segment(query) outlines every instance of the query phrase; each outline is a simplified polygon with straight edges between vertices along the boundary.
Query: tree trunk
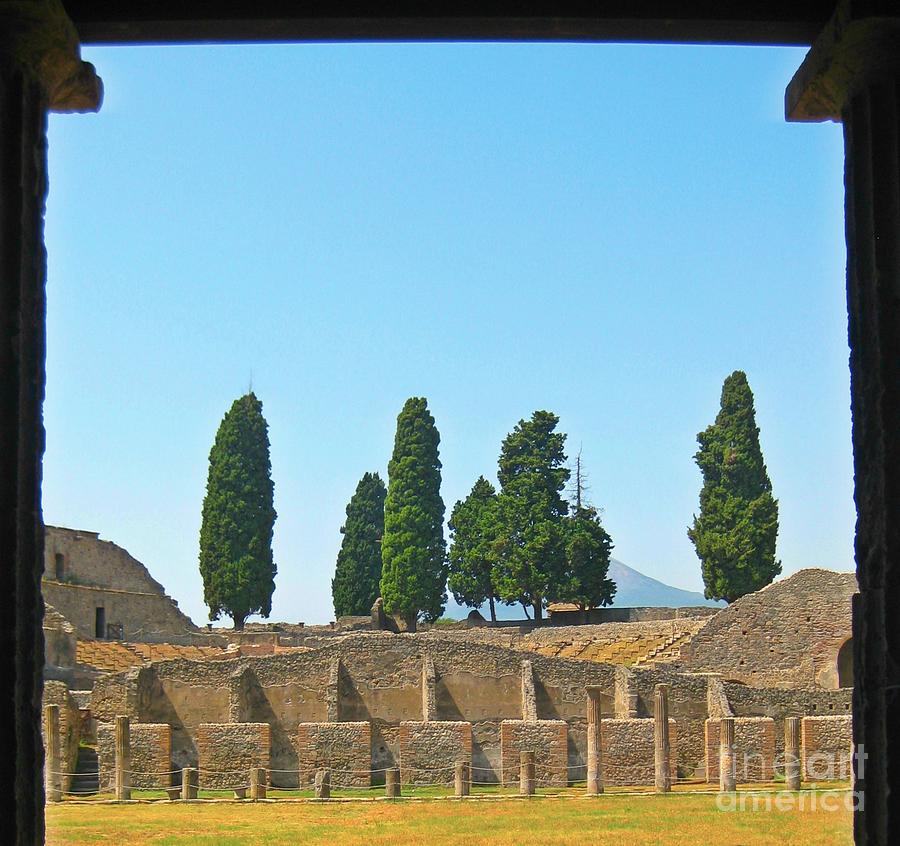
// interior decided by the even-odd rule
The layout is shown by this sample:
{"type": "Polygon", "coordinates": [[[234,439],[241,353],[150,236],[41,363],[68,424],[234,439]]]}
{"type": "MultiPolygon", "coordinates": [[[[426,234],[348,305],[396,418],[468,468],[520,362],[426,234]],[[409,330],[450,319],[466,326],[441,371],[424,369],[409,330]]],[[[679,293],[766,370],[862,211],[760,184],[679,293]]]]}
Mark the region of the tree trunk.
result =
{"type": "Polygon", "coordinates": [[[232,614],[233,620],[233,626],[235,631],[243,631],[244,627],[245,621],[248,615],[246,613],[242,614],[235,612],[232,614]]]}
{"type": "Polygon", "coordinates": [[[412,611],[410,612],[404,613],[403,617],[407,632],[414,633],[417,631],[417,621],[418,611],[412,611]]]}
{"type": "Polygon", "coordinates": [[[490,617],[492,623],[496,623],[497,619],[496,617],[495,602],[494,597],[490,595],[489,599],[490,617]]]}
{"type": "Polygon", "coordinates": [[[541,623],[543,618],[542,611],[542,602],[539,600],[533,604],[534,618],[535,622],[541,623]]]}
{"type": "Polygon", "coordinates": [[[523,602],[519,603],[522,605],[525,615],[526,619],[530,620],[531,618],[528,613],[528,606],[523,602]]]}

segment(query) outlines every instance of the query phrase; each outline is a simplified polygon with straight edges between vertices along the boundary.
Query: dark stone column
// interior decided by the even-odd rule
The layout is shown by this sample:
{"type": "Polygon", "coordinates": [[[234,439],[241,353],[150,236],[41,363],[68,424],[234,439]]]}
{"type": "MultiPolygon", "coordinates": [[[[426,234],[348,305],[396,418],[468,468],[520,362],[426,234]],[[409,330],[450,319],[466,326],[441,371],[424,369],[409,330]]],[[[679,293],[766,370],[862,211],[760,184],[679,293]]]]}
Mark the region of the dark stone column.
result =
{"type": "Polygon", "coordinates": [[[895,2],[887,0],[843,0],[831,22],[813,46],[786,92],[788,119],[843,121],[845,142],[846,237],[852,421],[857,518],[856,561],[860,590],[853,607],[855,688],[853,698],[856,785],[863,797],[854,817],[855,842],[867,846],[887,846],[900,842],[900,819],[889,797],[900,793],[900,667],[900,517],[900,225],[900,16],[895,2]]]}
{"type": "Polygon", "coordinates": [[[0,591],[0,675],[8,692],[0,698],[0,760],[16,775],[14,790],[0,792],[0,811],[6,842],[13,844],[43,843],[43,754],[40,733],[43,655],[41,577],[43,566],[43,528],[40,501],[41,466],[44,444],[42,412],[45,378],[45,287],[46,265],[43,241],[43,216],[46,191],[46,109],[65,111],[98,108],[101,88],[91,66],[79,60],[77,37],[58,0],[35,0],[29,3],[0,3],[0,268],[0,530],[0,570],[5,590],[0,591]]]}
{"type": "Polygon", "coordinates": [[[587,763],[586,792],[590,795],[595,795],[603,792],[601,737],[601,688],[596,686],[588,686],[586,690],[587,696],[587,763]]]}
{"type": "Polygon", "coordinates": [[[657,792],[671,792],[670,745],[668,695],[669,687],[665,684],[656,684],[654,695],[655,704],[654,713],[654,729],[655,787],[657,792]]]}

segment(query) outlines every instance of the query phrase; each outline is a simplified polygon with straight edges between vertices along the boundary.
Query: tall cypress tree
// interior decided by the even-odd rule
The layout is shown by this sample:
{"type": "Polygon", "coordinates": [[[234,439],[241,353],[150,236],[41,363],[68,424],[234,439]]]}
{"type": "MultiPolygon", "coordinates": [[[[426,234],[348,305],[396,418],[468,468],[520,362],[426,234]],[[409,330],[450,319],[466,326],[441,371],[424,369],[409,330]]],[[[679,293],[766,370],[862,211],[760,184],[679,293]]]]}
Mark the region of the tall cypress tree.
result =
{"type": "Polygon", "coordinates": [[[409,631],[414,631],[419,617],[431,621],[441,616],[446,600],[447,559],[443,533],[444,505],[440,495],[441,467],[438,449],[440,438],[425,398],[412,397],[406,402],[398,417],[393,454],[388,466],[388,488],[385,503],[384,532],[382,548],[381,594],[386,612],[402,617],[409,631]]]}
{"type": "Polygon", "coordinates": [[[611,538],[602,525],[598,511],[592,505],[577,505],[565,523],[566,533],[566,570],[563,583],[555,598],[561,601],[571,602],[583,611],[588,609],[612,604],[617,588],[615,582],[607,577],[613,543],[611,538]]]}
{"type": "Polygon", "coordinates": [[[366,472],[360,481],[346,509],[346,521],[341,530],[343,538],[332,583],[332,594],[336,616],[368,614],[379,594],[382,567],[381,546],[384,524],[385,485],[378,474],[366,472]]]}
{"type": "Polygon", "coordinates": [[[501,487],[498,502],[500,531],[498,564],[495,569],[497,590],[501,598],[508,603],[518,602],[533,609],[535,620],[541,620],[544,602],[558,594],[563,584],[566,564],[566,532],[563,518],[568,514],[568,506],[561,494],[570,476],[564,450],[566,435],[555,431],[559,417],[548,411],[535,411],[530,420],[521,420],[502,443],[498,474],[501,487]]]}
{"type": "Polygon", "coordinates": [[[475,608],[481,606],[485,601],[489,602],[491,620],[496,621],[495,601],[498,597],[494,584],[493,571],[497,559],[498,513],[496,492],[492,484],[482,476],[476,482],[467,498],[456,503],[449,522],[452,540],[449,552],[449,571],[448,586],[459,604],[475,608]]]}
{"type": "Polygon", "coordinates": [[[209,456],[207,491],[203,502],[199,565],[204,585],[204,599],[210,610],[210,619],[217,620],[223,612],[232,617],[235,629],[242,630],[247,616],[256,613],[269,617],[276,572],[272,551],[273,528],[276,514],[273,504],[274,487],[272,482],[267,423],[262,414],[262,404],[252,392],[235,401],[222,420],[209,456]]]}
{"type": "Polygon", "coordinates": [[[706,598],[731,601],[770,584],[781,571],[781,564],[775,557],[778,528],[778,504],[774,497],[759,443],[759,430],[756,424],[753,395],[744,372],[735,370],[725,381],[722,389],[720,410],[714,423],[698,435],[699,449],[694,458],[704,478],[700,496],[700,510],[688,532],[701,562],[706,598]]]}

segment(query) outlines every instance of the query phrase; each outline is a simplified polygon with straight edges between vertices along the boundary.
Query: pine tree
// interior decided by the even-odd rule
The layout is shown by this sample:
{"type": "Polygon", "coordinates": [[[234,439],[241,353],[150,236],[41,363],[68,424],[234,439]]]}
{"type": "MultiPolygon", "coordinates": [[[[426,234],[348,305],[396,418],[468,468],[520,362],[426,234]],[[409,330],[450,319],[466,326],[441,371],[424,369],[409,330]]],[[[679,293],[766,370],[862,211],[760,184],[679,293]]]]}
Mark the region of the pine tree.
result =
{"type": "Polygon", "coordinates": [[[332,583],[332,594],[336,617],[368,614],[379,595],[382,564],[381,544],[384,527],[384,507],[386,492],[384,484],[379,475],[366,472],[360,481],[346,509],[346,521],[341,530],[343,538],[332,583]]]}
{"type": "Polygon", "coordinates": [[[449,524],[452,539],[449,551],[449,573],[448,586],[459,604],[475,608],[481,606],[485,601],[489,602],[491,620],[496,621],[495,601],[498,597],[493,582],[493,569],[496,562],[497,528],[497,495],[493,485],[482,476],[476,482],[466,499],[457,502],[452,512],[449,524]]]}
{"type": "Polygon", "coordinates": [[[248,615],[259,613],[266,618],[270,614],[276,567],[273,561],[272,540],[275,518],[267,423],[262,414],[262,404],[252,392],[234,401],[222,420],[209,456],[207,491],[203,502],[199,565],[204,585],[204,599],[210,610],[210,620],[218,620],[223,612],[232,617],[235,629],[241,630],[248,615]]]}
{"type": "Polygon", "coordinates": [[[558,593],[564,579],[566,562],[566,539],[563,519],[568,512],[568,505],[561,495],[569,478],[564,449],[566,435],[555,431],[559,418],[549,411],[535,411],[530,420],[521,420],[502,443],[498,475],[501,487],[498,502],[500,532],[498,564],[495,568],[495,583],[500,597],[507,603],[519,602],[526,609],[531,606],[536,620],[541,620],[544,601],[558,593]]]}
{"type": "Polygon", "coordinates": [[[398,417],[393,454],[388,466],[388,487],[386,499],[382,559],[381,594],[386,612],[402,617],[409,631],[414,631],[419,617],[431,622],[441,616],[446,600],[447,558],[443,533],[444,505],[440,495],[441,471],[438,449],[440,438],[434,419],[428,410],[426,398],[408,399],[398,417]]]}
{"type": "Polygon", "coordinates": [[[701,562],[706,598],[731,601],[770,584],[781,571],[781,564],[775,557],[778,528],[778,504],[772,495],[772,488],[761,451],[752,394],[745,373],[736,370],[723,383],[720,410],[714,423],[698,435],[699,450],[694,457],[704,478],[700,496],[700,510],[688,532],[701,562]]]}
{"type": "Polygon", "coordinates": [[[566,572],[561,589],[556,598],[561,601],[571,602],[583,611],[588,609],[612,604],[616,591],[616,583],[607,577],[613,543],[609,535],[603,527],[597,509],[588,505],[577,506],[566,522],[566,572]]]}

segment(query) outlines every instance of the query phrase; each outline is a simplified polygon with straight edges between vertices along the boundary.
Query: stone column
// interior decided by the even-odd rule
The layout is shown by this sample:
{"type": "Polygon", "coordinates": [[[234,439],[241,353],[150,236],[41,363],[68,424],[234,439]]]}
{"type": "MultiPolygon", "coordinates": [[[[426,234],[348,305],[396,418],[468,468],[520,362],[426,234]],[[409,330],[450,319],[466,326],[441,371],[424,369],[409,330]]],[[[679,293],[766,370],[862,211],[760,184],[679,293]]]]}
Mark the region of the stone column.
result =
{"type": "Polygon", "coordinates": [[[786,717],[785,722],[784,765],[786,788],[792,791],[800,790],[801,779],[800,754],[800,738],[801,720],[797,717],[786,717]]]}
{"type": "Polygon", "coordinates": [[[62,781],[59,751],[60,747],[60,728],[59,705],[51,704],[44,707],[45,765],[45,778],[46,800],[50,802],[59,802],[62,798],[61,785],[62,781]]]}
{"type": "Polygon", "coordinates": [[[603,793],[601,739],[601,688],[596,686],[589,686],[586,688],[587,696],[587,794],[592,795],[603,793]]]}
{"type": "Polygon", "coordinates": [[[15,775],[14,786],[0,798],[0,810],[5,842],[11,846],[44,842],[42,742],[40,730],[43,657],[41,581],[44,541],[40,491],[44,437],[42,414],[45,380],[45,297],[46,259],[43,241],[43,215],[47,186],[46,131],[47,111],[97,110],[101,87],[92,66],[80,61],[77,35],[59,0],[39,2],[0,2],[0,300],[0,506],[0,560],[3,564],[5,590],[0,593],[0,676],[10,687],[0,699],[0,725],[3,729],[4,768],[15,775]]]}
{"type": "Polygon", "coordinates": [[[535,753],[532,751],[522,751],[520,754],[520,794],[529,796],[534,795],[536,778],[535,773],[535,753]]]}
{"type": "Polygon", "coordinates": [[[864,776],[856,779],[862,800],[854,804],[854,835],[857,846],[887,846],[900,842],[900,818],[890,797],[900,794],[900,746],[895,739],[900,717],[900,662],[891,659],[900,652],[900,633],[895,612],[900,596],[900,452],[900,208],[900,9],[891,0],[841,0],[833,17],[813,45],[787,89],[785,101],[788,120],[843,122],[845,149],[845,229],[847,248],[847,285],[854,479],[857,513],[855,555],[860,593],[853,598],[853,637],[855,684],[853,695],[853,737],[861,756],[866,754],[864,776]]]}
{"type": "Polygon", "coordinates": [[[315,777],[315,797],[318,799],[330,799],[330,770],[324,767],[317,770],[315,777]]]}
{"type": "Polygon", "coordinates": [[[398,768],[388,768],[385,774],[385,794],[387,798],[393,799],[401,797],[400,772],[398,768]]]}
{"type": "Polygon", "coordinates": [[[470,795],[470,766],[468,762],[464,761],[460,761],[455,763],[455,775],[454,779],[455,793],[456,797],[464,797],[470,795]]]}
{"type": "Polygon", "coordinates": [[[130,786],[130,771],[131,767],[130,744],[130,720],[128,716],[117,715],[115,719],[115,759],[114,763],[115,775],[115,794],[118,801],[131,799],[130,786]]]}
{"type": "Polygon", "coordinates": [[[719,722],[720,737],[719,758],[720,792],[734,792],[736,788],[736,768],[734,744],[734,736],[735,722],[733,717],[724,717],[719,722]]]}
{"type": "Polygon", "coordinates": [[[198,783],[199,785],[198,770],[195,768],[187,767],[182,769],[182,776],[181,799],[186,801],[193,800],[198,798],[198,783]]]}
{"type": "Polygon", "coordinates": [[[655,701],[654,718],[655,786],[657,792],[670,792],[671,785],[669,722],[668,695],[669,687],[664,684],[655,685],[654,697],[655,701]]]}

